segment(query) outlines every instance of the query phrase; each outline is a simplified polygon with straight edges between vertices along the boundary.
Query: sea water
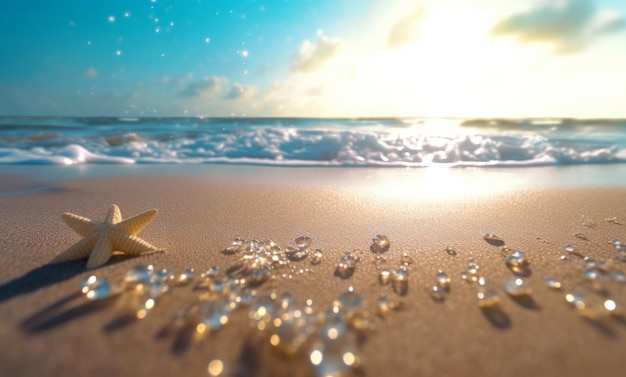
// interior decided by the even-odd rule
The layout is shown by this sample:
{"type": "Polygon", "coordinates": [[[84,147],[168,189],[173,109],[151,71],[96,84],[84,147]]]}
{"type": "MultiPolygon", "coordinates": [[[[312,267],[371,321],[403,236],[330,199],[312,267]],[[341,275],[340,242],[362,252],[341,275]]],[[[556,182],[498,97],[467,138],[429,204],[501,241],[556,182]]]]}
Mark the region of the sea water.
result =
{"type": "Polygon", "coordinates": [[[0,117],[0,165],[28,164],[49,165],[105,164],[249,164],[280,166],[353,167],[516,167],[626,163],[626,119],[579,120],[575,119],[489,119],[411,118],[351,119],[276,118],[196,118],[38,117],[0,117]]]}

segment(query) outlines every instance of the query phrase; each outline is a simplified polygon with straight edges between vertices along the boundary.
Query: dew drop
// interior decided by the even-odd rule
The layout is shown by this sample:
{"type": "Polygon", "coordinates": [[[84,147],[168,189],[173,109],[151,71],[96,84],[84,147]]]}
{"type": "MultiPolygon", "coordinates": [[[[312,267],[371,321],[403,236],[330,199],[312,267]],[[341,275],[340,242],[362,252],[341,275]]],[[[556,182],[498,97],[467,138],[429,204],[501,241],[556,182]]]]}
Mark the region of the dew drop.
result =
{"type": "Polygon", "coordinates": [[[478,291],[476,295],[478,302],[479,307],[483,308],[490,307],[494,307],[498,305],[500,299],[499,295],[495,290],[489,289],[490,290],[478,291]]]}
{"type": "Polygon", "coordinates": [[[614,300],[610,299],[606,299],[608,300],[605,300],[603,305],[606,310],[610,312],[612,312],[616,310],[617,306],[614,300]]]}
{"type": "Polygon", "coordinates": [[[548,276],[544,278],[544,282],[549,288],[556,289],[560,289],[562,286],[561,282],[553,278],[553,277],[548,276]]]}
{"type": "Polygon", "coordinates": [[[527,296],[531,296],[531,290],[523,279],[519,278],[515,278],[517,279],[512,279],[505,282],[504,286],[504,290],[510,295],[516,297],[527,296]]]}
{"type": "Polygon", "coordinates": [[[225,365],[223,361],[218,359],[214,359],[209,362],[207,369],[208,375],[214,377],[222,376],[224,371],[225,371],[225,365]]]}
{"type": "Polygon", "coordinates": [[[571,253],[573,253],[575,251],[574,247],[570,244],[568,244],[563,247],[563,248],[566,252],[571,253]]]}
{"type": "Polygon", "coordinates": [[[126,273],[125,278],[126,283],[137,284],[143,284],[149,282],[154,269],[153,266],[136,265],[126,273]]]}
{"type": "Polygon", "coordinates": [[[254,327],[261,331],[266,329],[268,324],[270,323],[274,316],[276,311],[276,302],[273,297],[269,294],[264,293],[257,296],[255,300],[251,303],[248,314],[250,319],[253,326],[254,327]]]}
{"type": "Polygon", "coordinates": [[[281,297],[281,303],[275,317],[272,322],[270,340],[270,344],[279,352],[284,355],[289,357],[293,356],[308,339],[313,331],[313,324],[305,314],[293,300],[292,295],[288,294],[281,297]]]}
{"type": "Polygon", "coordinates": [[[445,300],[446,294],[447,293],[441,286],[437,285],[434,285],[430,287],[426,287],[429,294],[432,299],[438,302],[441,302],[445,300]]]}
{"type": "Polygon", "coordinates": [[[399,268],[394,271],[391,276],[392,286],[395,292],[400,295],[406,295],[408,288],[408,270],[404,266],[399,268]]]}
{"type": "Polygon", "coordinates": [[[382,253],[388,251],[390,247],[390,242],[387,236],[378,234],[372,237],[372,243],[370,247],[370,250],[375,253],[382,253]]]}
{"type": "Polygon", "coordinates": [[[338,276],[345,279],[350,277],[353,274],[359,259],[357,256],[352,253],[345,253],[341,258],[337,266],[335,273],[338,276]]]}
{"type": "Polygon", "coordinates": [[[296,246],[300,249],[305,249],[309,247],[312,242],[312,240],[310,237],[306,236],[301,236],[295,239],[296,246]]]}
{"type": "Polygon", "coordinates": [[[437,274],[436,275],[436,281],[438,286],[444,290],[450,289],[449,288],[451,278],[444,272],[442,270],[438,270],[437,274]]]}
{"type": "Polygon", "coordinates": [[[505,259],[506,265],[515,273],[521,273],[525,272],[529,263],[525,257],[525,253],[521,251],[515,251],[505,259]]]}
{"type": "Polygon", "coordinates": [[[309,251],[308,248],[301,248],[287,247],[285,250],[285,254],[290,261],[300,261],[304,259],[308,256],[309,251]]]}
{"type": "Polygon", "coordinates": [[[483,277],[478,277],[478,287],[476,295],[478,302],[479,307],[483,308],[488,307],[493,307],[498,305],[500,298],[498,292],[492,289],[487,279],[483,277]]]}
{"type": "Polygon", "coordinates": [[[392,274],[390,270],[388,269],[384,269],[380,271],[379,276],[379,281],[381,285],[388,285],[391,280],[391,276],[392,274]]]}
{"type": "Polygon", "coordinates": [[[319,248],[314,250],[310,258],[310,263],[314,265],[320,264],[323,258],[323,251],[319,248]]]}
{"type": "Polygon", "coordinates": [[[83,281],[81,290],[84,295],[90,300],[99,300],[107,298],[112,295],[112,288],[107,279],[103,277],[98,277],[93,275],[83,281]]]}
{"type": "Polygon", "coordinates": [[[407,252],[403,250],[401,260],[401,265],[407,267],[415,262],[414,258],[407,252]]]}
{"type": "Polygon", "coordinates": [[[476,275],[478,271],[480,268],[471,257],[468,261],[467,268],[467,272],[472,275],[476,275]]]}
{"type": "Polygon", "coordinates": [[[502,239],[495,234],[490,232],[483,235],[483,239],[489,243],[496,244],[502,244],[504,243],[503,239],[502,239]]]}
{"type": "Polygon", "coordinates": [[[261,284],[267,280],[271,275],[272,271],[271,266],[267,264],[264,264],[259,266],[255,266],[249,269],[248,283],[253,286],[257,286],[261,284]]]}
{"type": "Polygon", "coordinates": [[[200,301],[198,305],[200,320],[195,330],[199,333],[203,333],[206,331],[215,331],[228,323],[231,310],[230,304],[224,295],[219,297],[205,301],[200,301]]]}
{"type": "Polygon", "coordinates": [[[623,272],[619,271],[614,271],[612,272],[611,273],[611,278],[615,281],[621,283],[626,283],[626,276],[623,272]]]}
{"type": "Polygon", "coordinates": [[[389,299],[387,295],[380,295],[377,301],[377,308],[378,314],[382,317],[384,317],[388,315],[391,310],[392,306],[389,299]]]}
{"type": "Polygon", "coordinates": [[[355,312],[363,309],[363,302],[361,294],[355,291],[353,287],[349,287],[347,291],[343,292],[336,301],[336,305],[339,306],[342,311],[348,316],[355,312]]]}
{"type": "Polygon", "coordinates": [[[510,256],[514,251],[514,250],[507,246],[503,246],[501,249],[501,254],[506,257],[510,256]]]}
{"type": "Polygon", "coordinates": [[[584,296],[580,294],[576,293],[567,293],[565,296],[566,301],[575,308],[581,310],[585,309],[586,305],[584,296]]]}
{"type": "Polygon", "coordinates": [[[600,274],[598,270],[594,268],[586,268],[582,270],[582,273],[585,278],[591,280],[596,280],[600,278],[600,274]]]}
{"type": "Polygon", "coordinates": [[[342,316],[331,311],[326,314],[325,323],[320,330],[318,338],[313,345],[309,354],[309,358],[318,376],[348,376],[351,370],[359,365],[359,357],[354,343],[348,334],[345,321],[342,316]]]}
{"type": "Polygon", "coordinates": [[[180,285],[187,285],[193,279],[195,272],[196,271],[192,268],[186,270],[186,271],[179,275],[176,282],[180,285]]]}
{"type": "Polygon", "coordinates": [[[218,276],[220,272],[220,270],[218,267],[214,266],[213,266],[208,269],[208,270],[201,274],[201,278],[206,279],[204,278],[208,278],[210,279],[218,276]]]}
{"type": "Polygon", "coordinates": [[[457,255],[457,251],[451,246],[446,246],[445,250],[448,255],[455,256],[457,255]]]}

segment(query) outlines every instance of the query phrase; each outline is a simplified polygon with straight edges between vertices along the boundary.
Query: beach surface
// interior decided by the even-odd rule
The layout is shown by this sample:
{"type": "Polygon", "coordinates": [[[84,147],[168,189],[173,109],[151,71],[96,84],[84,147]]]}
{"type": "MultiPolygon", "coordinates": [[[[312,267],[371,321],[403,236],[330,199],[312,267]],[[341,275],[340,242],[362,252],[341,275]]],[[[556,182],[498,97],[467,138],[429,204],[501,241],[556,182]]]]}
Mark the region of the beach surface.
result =
{"type": "Polygon", "coordinates": [[[304,272],[285,274],[257,288],[261,291],[291,292],[298,303],[311,299],[322,313],[349,286],[361,294],[375,328],[357,334],[356,348],[361,362],[355,375],[442,376],[622,376],[626,341],[626,321],[619,308],[626,308],[626,284],[611,278],[612,273],[626,270],[610,240],[626,240],[626,188],[621,167],[586,167],[586,172],[606,171],[600,180],[570,167],[487,170],[454,169],[286,168],[200,165],[192,167],[155,167],[151,166],[72,168],[26,166],[3,168],[0,177],[0,334],[0,374],[9,376],[110,375],[129,376],[210,375],[206,368],[212,360],[222,360],[226,368],[222,375],[287,376],[314,375],[305,347],[291,359],[280,355],[250,327],[246,308],[234,310],[223,328],[198,335],[165,330],[174,314],[194,303],[199,295],[196,282],[182,286],[172,285],[143,320],[125,320],[128,309],[123,298],[91,302],[80,293],[81,281],[94,274],[116,281],[139,263],[179,274],[191,267],[198,273],[215,266],[225,270],[237,263],[237,257],[221,253],[235,238],[272,240],[285,249],[299,236],[308,235],[325,254],[321,263],[313,266],[308,259],[291,263],[304,272]],[[85,270],[85,260],[48,265],[53,257],[81,239],[59,217],[67,211],[101,222],[112,203],[119,206],[124,218],[156,207],[158,215],[138,236],[164,250],[134,258],[116,257],[98,270],[85,270]],[[479,267],[477,275],[487,278],[501,299],[496,308],[481,309],[476,302],[477,283],[460,279],[471,257],[479,267]],[[402,296],[379,282],[380,268],[398,269],[405,251],[408,255],[408,289],[402,296]],[[520,273],[507,267],[499,242],[487,242],[482,236],[491,231],[512,249],[524,251],[530,264],[520,273]],[[351,277],[343,278],[334,274],[341,255],[355,249],[362,249],[360,261],[351,277]],[[444,270],[451,279],[449,291],[441,302],[428,295],[438,270],[444,270]],[[532,289],[531,296],[513,298],[502,289],[504,282],[521,276],[532,289]],[[596,281],[583,278],[584,256],[600,261],[610,261],[596,281]],[[381,262],[369,249],[375,234],[386,235],[392,244],[381,262]],[[384,294],[399,307],[384,317],[377,316],[377,299],[384,294]],[[585,296],[585,310],[575,309],[564,297],[572,291],[585,296]],[[560,289],[549,288],[543,281],[548,275],[563,283],[560,289]],[[609,299],[618,305],[611,313],[603,307],[609,299]],[[574,246],[575,254],[563,251],[566,244],[574,246]]]}

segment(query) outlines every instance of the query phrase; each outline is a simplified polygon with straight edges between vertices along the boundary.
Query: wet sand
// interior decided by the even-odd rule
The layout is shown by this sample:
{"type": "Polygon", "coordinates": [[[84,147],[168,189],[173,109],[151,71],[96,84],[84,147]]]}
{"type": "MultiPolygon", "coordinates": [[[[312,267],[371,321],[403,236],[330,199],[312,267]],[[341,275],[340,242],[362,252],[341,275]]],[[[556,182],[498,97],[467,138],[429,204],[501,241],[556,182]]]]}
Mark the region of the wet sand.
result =
{"type": "Polygon", "coordinates": [[[115,281],[137,264],[150,264],[179,274],[191,266],[200,272],[214,265],[227,270],[238,258],[220,253],[235,237],[271,239],[284,248],[300,235],[312,237],[312,247],[324,249],[324,260],[317,266],[307,260],[291,263],[311,271],[279,279],[258,288],[292,293],[300,304],[310,297],[321,312],[351,285],[363,296],[365,308],[374,314],[375,329],[361,334],[356,341],[361,363],[357,375],[529,376],[586,375],[621,376],[626,345],[626,321],[622,315],[608,314],[601,306],[609,298],[622,308],[626,306],[626,284],[606,279],[603,292],[581,277],[582,257],[566,254],[562,246],[572,244],[578,254],[600,260],[612,260],[611,271],[625,271],[626,263],[614,260],[618,254],[607,241],[626,238],[626,186],[522,185],[522,169],[490,174],[467,171],[422,171],[361,169],[211,168],[155,174],[155,169],[136,167],[124,173],[55,181],[55,176],[36,179],[26,166],[19,182],[6,173],[0,181],[17,183],[0,185],[0,338],[0,371],[2,375],[39,376],[70,375],[104,376],[207,375],[208,362],[218,358],[226,363],[229,375],[313,375],[304,350],[291,360],[280,356],[250,329],[246,309],[234,311],[225,327],[201,336],[163,331],[173,314],[193,303],[200,292],[193,285],[174,286],[158,300],[154,309],[142,320],[127,320],[128,307],[122,298],[92,303],[79,293],[82,280],[95,273],[115,281]],[[115,258],[102,268],[87,272],[84,260],[53,265],[47,264],[55,255],[81,239],[59,219],[64,211],[101,221],[111,204],[118,204],[124,218],[156,207],[160,213],[138,236],[166,251],[134,258],[115,258]],[[483,234],[493,231],[511,248],[524,251],[530,263],[524,277],[533,290],[530,297],[514,299],[501,288],[504,282],[518,276],[506,266],[499,246],[484,241],[483,234]],[[488,278],[501,297],[497,310],[481,310],[477,304],[476,285],[459,278],[471,257],[480,267],[478,275],[488,278]],[[402,296],[378,282],[379,268],[397,269],[404,251],[410,255],[408,292],[402,296]],[[352,276],[346,279],[334,275],[341,254],[359,248],[363,257],[352,276]],[[443,302],[434,301],[427,292],[440,268],[451,277],[450,290],[443,302]],[[374,234],[386,234],[392,243],[383,264],[375,264],[369,247],[374,234]],[[382,293],[403,306],[385,318],[375,317],[377,299],[382,293]],[[593,310],[584,315],[566,302],[564,294],[574,291],[585,294],[587,307],[593,310]],[[549,275],[563,282],[562,290],[549,289],[543,281],[549,275]],[[454,248],[456,256],[445,252],[447,245],[454,248]]]}

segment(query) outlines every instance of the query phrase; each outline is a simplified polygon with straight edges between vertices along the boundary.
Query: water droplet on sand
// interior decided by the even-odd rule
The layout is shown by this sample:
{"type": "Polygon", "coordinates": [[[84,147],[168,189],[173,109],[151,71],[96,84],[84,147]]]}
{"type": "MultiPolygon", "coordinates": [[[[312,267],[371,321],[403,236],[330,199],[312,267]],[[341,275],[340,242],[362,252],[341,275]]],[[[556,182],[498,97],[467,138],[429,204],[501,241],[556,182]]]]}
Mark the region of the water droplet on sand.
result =
{"type": "Polygon", "coordinates": [[[323,252],[322,250],[318,248],[319,249],[315,249],[310,258],[310,263],[314,265],[320,264],[323,258],[323,252]]]}
{"type": "Polygon", "coordinates": [[[499,246],[504,244],[504,240],[499,237],[493,233],[490,232],[483,235],[483,239],[489,243],[495,245],[499,246]]]}
{"type": "Polygon", "coordinates": [[[495,290],[491,290],[478,291],[476,295],[478,302],[478,306],[482,308],[498,306],[500,299],[499,294],[495,290]]]}
{"type": "Polygon", "coordinates": [[[515,278],[517,279],[512,279],[505,282],[504,286],[504,290],[510,295],[516,297],[527,296],[531,296],[531,289],[524,280],[520,278],[515,278]]]}
{"type": "Polygon", "coordinates": [[[381,285],[388,285],[391,280],[391,276],[392,274],[390,270],[388,269],[384,269],[380,271],[379,276],[379,281],[381,285]]]}
{"type": "Polygon", "coordinates": [[[409,271],[403,266],[394,271],[391,275],[391,284],[395,292],[401,296],[406,295],[409,287],[409,271]]]}
{"type": "Polygon", "coordinates": [[[309,354],[309,358],[318,376],[348,376],[353,368],[359,366],[359,357],[354,344],[348,333],[345,321],[342,316],[337,313],[330,311],[327,312],[324,325],[320,329],[318,338],[313,345],[309,354]]]}
{"type": "Polygon", "coordinates": [[[407,267],[415,262],[415,260],[407,251],[403,251],[402,253],[401,260],[401,265],[407,267]]]}
{"type": "Polygon", "coordinates": [[[304,259],[308,256],[308,252],[309,252],[308,248],[301,248],[287,247],[284,252],[287,257],[290,261],[300,261],[304,259]]]}
{"type": "Polygon", "coordinates": [[[81,292],[90,300],[99,300],[107,298],[111,296],[113,292],[113,290],[107,279],[103,277],[98,277],[93,275],[83,281],[82,286],[81,292]]]}
{"type": "Polygon", "coordinates": [[[305,249],[309,247],[312,242],[312,240],[310,237],[306,236],[302,236],[295,239],[296,246],[300,249],[305,249]]]}
{"type": "Polygon", "coordinates": [[[619,271],[614,271],[612,272],[611,273],[611,278],[615,281],[621,283],[626,283],[626,276],[623,272],[619,271]]]}
{"type": "Polygon", "coordinates": [[[375,253],[382,253],[388,251],[390,247],[390,242],[387,236],[378,234],[372,237],[372,243],[370,247],[370,250],[375,253]]]}
{"type": "Polygon", "coordinates": [[[581,310],[585,309],[586,305],[584,296],[580,294],[570,292],[572,293],[567,293],[565,296],[566,301],[575,308],[581,310]]]}
{"type": "Polygon", "coordinates": [[[432,299],[438,302],[440,302],[444,301],[447,293],[441,286],[438,285],[434,285],[430,287],[427,287],[427,290],[432,299]]]}
{"type": "Polygon", "coordinates": [[[544,278],[544,282],[549,288],[556,289],[560,289],[562,286],[561,282],[553,278],[553,277],[548,276],[544,278]]]}
{"type": "Polygon", "coordinates": [[[514,251],[513,249],[507,246],[503,246],[501,249],[501,254],[506,257],[510,256],[514,251]]]}
{"type": "Polygon", "coordinates": [[[313,332],[313,323],[309,322],[314,318],[305,315],[305,311],[298,306],[290,294],[284,294],[281,298],[279,307],[274,318],[271,323],[271,335],[269,339],[272,346],[283,355],[289,357],[293,356],[308,339],[313,332]]]}
{"type": "Polygon", "coordinates": [[[125,282],[133,284],[139,284],[148,283],[154,270],[153,266],[136,265],[126,273],[125,278],[125,282]]]}
{"type": "Polygon", "coordinates": [[[498,306],[500,298],[498,293],[493,289],[486,278],[482,277],[477,279],[478,287],[476,295],[478,302],[478,306],[482,308],[493,307],[498,306]]]}
{"type": "Polygon", "coordinates": [[[354,253],[345,253],[341,258],[337,266],[335,273],[338,276],[342,278],[349,278],[353,274],[359,259],[354,253]]]}
{"type": "Polygon", "coordinates": [[[569,244],[568,244],[563,247],[563,248],[566,252],[571,253],[573,253],[575,250],[573,246],[569,244]]]}
{"type": "Polygon", "coordinates": [[[198,305],[200,320],[196,327],[196,331],[199,333],[203,333],[207,331],[213,331],[218,329],[227,324],[229,320],[229,316],[232,308],[226,297],[221,296],[208,300],[199,302],[198,305]]]}
{"type": "Polygon", "coordinates": [[[603,305],[606,310],[610,312],[614,312],[617,308],[617,306],[614,300],[610,299],[606,299],[608,300],[605,300],[603,305]]]}
{"type": "Polygon", "coordinates": [[[193,268],[190,268],[185,271],[179,275],[176,282],[180,285],[185,285],[187,284],[193,279],[195,271],[193,268]]]}
{"type": "Polygon", "coordinates": [[[529,263],[525,257],[525,253],[521,251],[515,251],[505,259],[506,265],[515,273],[524,273],[528,267],[529,263]]]}
{"type": "Polygon", "coordinates": [[[448,255],[455,256],[457,255],[457,251],[451,246],[446,246],[445,250],[448,255]]]}
{"type": "Polygon", "coordinates": [[[437,274],[436,275],[436,279],[437,285],[445,290],[449,289],[450,282],[451,280],[449,276],[444,272],[442,270],[438,270],[437,274]]]}
{"type": "Polygon", "coordinates": [[[392,308],[392,304],[391,304],[389,299],[388,296],[383,294],[384,295],[379,296],[379,297],[377,301],[377,308],[378,314],[382,317],[384,317],[388,315],[392,308]]]}
{"type": "Polygon", "coordinates": [[[223,376],[225,371],[225,365],[223,361],[219,359],[213,359],[215,360],[211,360],[208,364],[207,371],[209,376],[214,377],[223,376]]]}

